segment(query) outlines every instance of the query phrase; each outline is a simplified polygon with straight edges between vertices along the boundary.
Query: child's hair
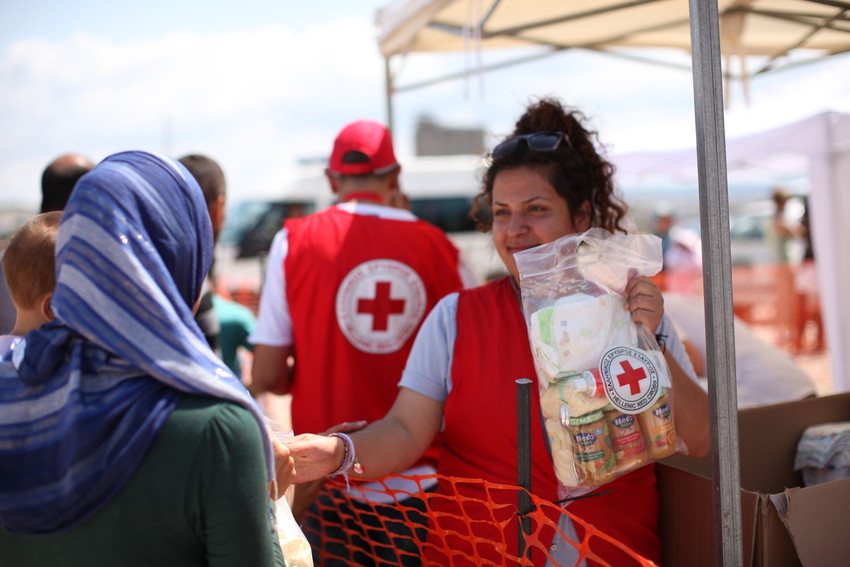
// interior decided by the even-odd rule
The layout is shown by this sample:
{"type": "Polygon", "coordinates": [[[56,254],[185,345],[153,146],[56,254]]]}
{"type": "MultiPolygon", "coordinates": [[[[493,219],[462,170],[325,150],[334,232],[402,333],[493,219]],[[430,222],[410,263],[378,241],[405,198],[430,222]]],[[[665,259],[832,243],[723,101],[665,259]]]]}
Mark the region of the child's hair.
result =
{"type": "Polygon", "coordinates": [[[46,294],[53,292],[56,284],[55,273],[55,242],[62,213],[57,211],[36,215],[19,228],[6,242],[2,261],[4,273],[12,300],[19,309],[34,309],[46,294]]]}

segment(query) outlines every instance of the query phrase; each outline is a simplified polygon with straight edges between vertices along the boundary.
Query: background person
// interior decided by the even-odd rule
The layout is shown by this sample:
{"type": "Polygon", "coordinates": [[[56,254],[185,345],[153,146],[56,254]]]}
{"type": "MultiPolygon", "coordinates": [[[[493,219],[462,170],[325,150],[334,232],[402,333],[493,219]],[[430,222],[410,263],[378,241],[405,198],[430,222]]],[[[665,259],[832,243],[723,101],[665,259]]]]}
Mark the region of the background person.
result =
{"type": "MultiPolygon", "coordinates": [[[[212,226],[214,247],[224,221],[226,194],[226,183],[222,169],[215,161],[205,156],[197,154],[190,154],[179,158],[180,162],[193,176],[202,190],[212,226]]],[[[209,276],[205,282],[199,305],[195,312],[195,319],[212,349],[218,350],[220,329],[219,320],[214,309],[212,299],[213,291],[210,287],[210,280],[214,275],[214,267],[215,263],[213,258],[209,276]]]]}
{"type": "Polygon", "coordinates": [[[774,320],[776,327],[777,335],[776,342],[783,347],[793,351],[794,342],[796,333],[794,327],[795,321],[794,310],[795,302],[791,245],[799,233],[799,227],[794,226],[785,219],[785,209],[790,196],[783,188],[777,188],[770,194],[775,208],[770,224],[767,229],[767,236],[770,247],[775,289],[774,308],[774,320]]]}
{"type": "MultiPolygon", "coordinates": [[[[78,179],[93,168],[94,164],[87,158],[81,155],[72,153],[60,156],[49,163],[42,173],[41,182],[41,196],[40,213],[63,210],[74,186],[78,179]]],[[[15,323],[16,316],[15,309],[6,284],[5,278],[0,277],[0,333],[6,333],[10,331],[15,323]]]]}
{"type": "Polygon", "coordinates": [[[253,350],[253,345],[248,340],[256,325],[256,318],[253,312],[247,307],[235,301],[228,299],[217,293],[212,293],[212,300],[213,309],[219,323],[219,353],[222,359],[235,375],[245,379],[241,357],[244,352],[250,363],[250,354],[253,350]]]}
{"type": "MultiPolygon", "coordinates": [[[[215,276],[215,262],[213,262],[195,317],[210,346],[219,353],[225,363],[238,377],[242,378],[242,370],[238,355],[240,347],[251,351],[252,345],[246,340],[255,327],[255,318],[250,309],[224,297],[217,293],[217,284],[215,276]]],[[[218,236],[224,224],[226,196],[226,181],[220,165],[209,157],[198,154],[188,154],[179,160],[192,174],[202,189],[212,225],[214,244],[218,242],[218,236]]]]}
{"type": "MultiPolygon", "coordinates": [[[[254,393],[292,394],[291,416],[294,433],[325,431],[339,423],[380,419],[390,408],[398,390],[397,383],[421,321],[440,298],[471,281],[461,263],[458,250],[440,229],[415,217],[398,203],[400,166],[395,157],[390,132],[379,122],[361,120],[346,125],[335,139],[326,174],[330,187],[340,204],[301,218],[288,219],[271,246],[261,298],[257,325],[249,340],[255,345],[251,387],[254,393]]],[[[408,473],[426,475],[435,471],[437,456],[436,446],[409,464],[408,473]]],[[[412,492],[418,492],[417,484],[396,479],[390,489],[412,492]]],[[[393,496],[368,493],[371,500],[393,501],[393,496]]]]}
{"type": "Polygon", "coordinates": [[[659,201],[653,209],[652,222],[652,233],[661,238],[662,250],[662,256],[666,261],[666,257],[671,241],[670,232],[675,223],[675,218],[673,213],[673,209],[670,203],[666,201],[659,201]]]}
{"type": "Polygon", "coordinates": [[[0,358],[12,351],[26,333],[53,319],[53,312],[51,302],[55,286],[55,239],[62,213],[57,211],[37,215],[28,221],[9,238],[3,250],[3,272],[16,312],[16,322],[10,334],[0,336],[0,358]]]}
{"type": "Polygon", "coordinates": [[[817,280],[816,263],[810,223],[811,219],[808,198],[804,202],[804,210],[801,220],[801,230],[804,246],[802,261],[794,274],[795,305],[794,312],[794,353],[804,352],[807,346],[811,352],[821,352],[825,347],[825,340],[821,309],[820,292],[817,280]],[[814,337],[813,344],[806,346],[806,334],[809,321],[814,326],[814,337]]]}
{"type": "Polygon", "coordinates": [[[670,232],[669,239],[669,246],[664,257],[664,267],[661,275],[663,279],[663,289],[683,293],[702,293],[702,247],[700,235],[692,229],[681,227],[673,227],[670,232]]]}
{"type": "MultiPolygon", "coordinates": [[[[77,184],[61,221],[56,250],[57,280],[52,303],[56,320],[28,333],[16,352],[16,364],[0,363],[0,437],[16,442],[0,444],[0,542],[4,565],[26,567],[53,566],[131,566],[284,565],[269,509],[268,484],[275,472],[271,442],[257,404],[208,347],[191,315],[212,258],[212,230],[201,192],[191,175],[174,160],[143,152],[123,152],[107,158],[77,184]]],[[[282,481],[293,471],[280,469],[282,481]]]]}
{"type": "Polygon", "coordinates": [[[42,174],[41,183],[42,199],[40,209],[41,213],[64,210],[76,182],[84,175],[94,168],[94,163],[86,157],[79,154],[69,153],[60,156],[53,160],[45,169],[42,174]]]}
{"type": "MultiPolygon", "coordinates": [[[[594,145],[595,134],[583,127],[581,113],[548,98],[530,105],[518,122],[512,136],[495,148],[484,178],[483,201],[491,207],[493,242],[510,275],[481,287],[454,293],[441,300],[422,326],[402,377],[397,399],[386,417],[351,435],[358,462],[370,478],[402,471],[425,451],[434,435],[440,431],[441,453],[438,473],[450,477],[474,478],[515,486],[517,453],[516,378],[536,375],[521,305],[514,253],[595,227],[620,231],[627,210],[613,192],[613,166],[598,153],[594,145]]],[[[594,492],[592,497],[570,503],[569,511],[653,561],[661,562],[658,529],[659,508],[654,463],[622,476],[594,492]]],[[[691,373],[692,369],[671,322],[664,314],[661,293],[648,277],[634,277],[625,288],[633,320],[668,338],[665,358],[670,368],[677,433],[695,456],[705,455],[709,446],[707,396],[691,373]]],[[[299,482],[339,469],[346,445],[339,437],[297,436],[289,445],[296,462],[299,482]]],[[[478,553],[500,565],[503,552],[482,542],[502,539],[493,532],[503,532],[510,549],[516,549],[515,502],[495,502],[494,511],[502,509],[501,527],[479,522],[473,512],[468,525],[478,553]]],[[[558,500],[557,482],[539,419],[532,419],[532,485],[534,494],[551,501],[558,500]]],[[[623,564],[619,551],[601,542],[593,550],[611,565],[623,564]]],[[[438,564],[470,565],[457,555],[430,558],[438,564]]],[[[575,549],[562,541],[559,564],[568,565],[577,561],[567,553],[575,549]]],[[[539,393],[533,386],[531,415],[540,413],[539,393]]],[[[463,549],[473,556],[468,541],[457,542],[453,549],[463,549]]],[[[448,484],[440,483],[437,491],[451,495],[448,484]]],[[[471,491],[463,494],[485,500],[485,494],[471,491]]],[[[542,565],[539,555],[531,562],[542,565]]],[[[348,474],[359,476],[353,467],[348,474]]]]}

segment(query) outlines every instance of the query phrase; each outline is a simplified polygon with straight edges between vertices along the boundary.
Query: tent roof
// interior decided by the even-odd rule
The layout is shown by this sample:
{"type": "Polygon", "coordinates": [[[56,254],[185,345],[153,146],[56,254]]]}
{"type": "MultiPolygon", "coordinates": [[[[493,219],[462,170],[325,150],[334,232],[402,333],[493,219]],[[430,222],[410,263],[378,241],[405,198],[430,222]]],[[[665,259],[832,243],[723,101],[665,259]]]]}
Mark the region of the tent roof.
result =
{"type": "MultiPolygon", "coordinates": [[[[393,74],[388,60],[394,55],[417,51],[453,50],[536,45],[553,52],[575,47],[608,51],[618,48],[677,47],[690,50],[693,35],[694,94],[697,125],[701,224],[704,230],[705,291],[706,329],[711,352],[708,360],[711,415],[715,557],[716,564],[738,565],[742,563],[742,526],[740,505],[735,376],[726,168],[720,81],[722,55],[726,56],[726,77],[732,77],[729,58],[739,55],[742,79],[794,62],[798,50],[815,51],[820,55],[833,55],[850,50],[850,2],[835,0],[640,0],[620,2],[607,0],[398,0],[378,12],[379,45],[387,60],[388,116],[392,125],[393,74]],[[747,69],[747,62],[756,61],[756,70],[747,69]],[[716,443],[717,438],[734,442],[716,443]]],[[[843,157],[811,170],[813,185],[812,211],[823,210],[825,218],[813,224],[815,245],[820,241],[847,242],[850,238],[850,226],[845,222],[848,203],[845,191],[836,190],[836,179],[850,179],[850,163],[843,157]],[[839,207],[830,202],[835,198],[844,199],[839,207]]],[[[828,341],[840,352],[848,352],[850,337],[846,321],[850,306],[845,291],[850,283],[850,265],[836,260],[834,252],[819,253],[818,265],[829,267],[836,277],[826,277],[819,268],[824,304],[837,307],[826,319],[828,341]]],[[[833,359],[833,366],[848,374],[842,356],[833,359]]]]}
{"type": "MultiPolygon", "coordinates": [[[[379,46],[385,57],[410,52],[540,46],[546,51],[581,48],[605,51],[620,48],[663,47],[690,50],[689,2],[682,0],[491,0],[397,0],[378,11],[376,18],[379,31],[379,46]]],[[[768,64],[750,75],[781,65],[779,60],[797,49],[817,50],[817,55],[832,55],[850,50],[850,2],[823,0],[718,0],[722,51],[726,55],[742,54],[768,57],[768,64]]]]}

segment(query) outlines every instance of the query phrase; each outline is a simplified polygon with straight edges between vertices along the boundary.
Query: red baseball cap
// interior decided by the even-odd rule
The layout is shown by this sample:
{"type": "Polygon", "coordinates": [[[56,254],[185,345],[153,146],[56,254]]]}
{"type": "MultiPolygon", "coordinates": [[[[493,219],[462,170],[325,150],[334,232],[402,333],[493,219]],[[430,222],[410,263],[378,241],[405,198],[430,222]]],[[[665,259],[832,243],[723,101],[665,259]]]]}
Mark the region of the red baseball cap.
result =
{"type": "Polygon", "coordinates": [[[391,134],[384,125],[376,121],[360,120],[347,125],[337,136],[329,162],[328,172],[338,175],[378,175],[389,172],[399,167],[394,154],[391,134]]]}

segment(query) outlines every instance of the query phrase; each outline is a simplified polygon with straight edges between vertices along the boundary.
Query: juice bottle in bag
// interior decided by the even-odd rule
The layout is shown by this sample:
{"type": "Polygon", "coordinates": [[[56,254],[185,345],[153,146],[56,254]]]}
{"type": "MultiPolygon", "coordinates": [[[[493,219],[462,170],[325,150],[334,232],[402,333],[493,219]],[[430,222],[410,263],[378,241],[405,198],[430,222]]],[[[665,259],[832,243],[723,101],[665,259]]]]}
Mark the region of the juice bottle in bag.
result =
{"type": "Polygon", "coordinates": [[[665,389],[655,403],[646,410],[638,415],[647,443],[647,448],[650,459],[657,460],[671,455],[677,452],[676,445],[677,440],[674,423],[672,409],[665,389]]]}
{"type": "Polygon", "coordinates": [[[609,404],[603,411],[608,425],[609,433],[615,457],[617,461],[616,472],[623,472],[638,468],[648,462],[647,447],[640,425],[638,416],[621,412],[609,404]]]}
{"type": "Polygon", "coordinates": [[[569,427],[580,483],[597,486],[603,484],[613,479],[613,475],[616,462],[613,452],[607,424],[604,414],[600,409],[587,414],[570,418],[569,427]]]}

